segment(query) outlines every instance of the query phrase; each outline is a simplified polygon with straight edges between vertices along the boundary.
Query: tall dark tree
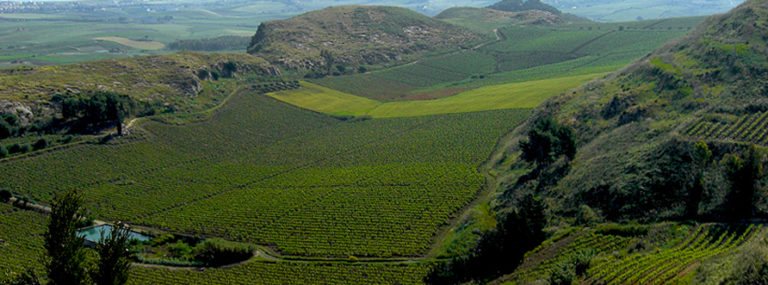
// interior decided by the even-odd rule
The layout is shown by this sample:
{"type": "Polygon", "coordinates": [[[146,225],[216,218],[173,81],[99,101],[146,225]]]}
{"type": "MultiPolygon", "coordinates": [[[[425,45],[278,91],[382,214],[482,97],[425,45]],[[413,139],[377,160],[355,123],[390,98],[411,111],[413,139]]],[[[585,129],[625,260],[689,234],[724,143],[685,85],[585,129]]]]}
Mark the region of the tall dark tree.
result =
{"type": "Polygon", "coordinates": [[[50,218],[47,229],[44,235],[44,245],[47,255],[44,259],[44,263],[50,284],[74,285],[83,284],[87,278],[87,274],[85,266],[85,253],[82,247],[84,241],[82,237],[78,237],[76,232],[80,219],[84,215],[82,198],[75,190],[58,193],[52,202],[50,218]]]}
{"type": "Polygon", "coordinates": [[[751,217],[754,213],[754,204],[759,188],[758,181],[763,175],[762,162],[765,156],[763,152],[753,145],[746,152],[743,158],[730,154],[724,157],[725,172],[731,185],[730,192],[726,197],[724,213],[731,219],[745,219],[751,217]]]}
{"type": "Polygon", "coordinates": [[[119,222],[113,226],[112,230],[108,233],[103,232],[100,241],[95,247],[99,257],[96,270],[92,273],[92,280],[98,285],[109,285],[126,284],[129,276],[130,262],[130,253],[127,248],[130,235],[129,228],[124,224],[119,222]]]}
{"type": "Polygon", "coordinates": [[[712,155],[712,153],[705,142],[699,141],[693,146],[693,159],[692,168],[690,172],[692,176],[692,185],[688,192],[688,198],[686,202],[685,217],[688,218],[694,218],[698,215],[699,205],[701,201],[704,190],[703,181],[703,174],[705,169],[710,162],[712,155]]]}
{"type": "Polygon", "coordinates": [[[536,121],[528,133],[528,139],[520,142],[519,146],[523,153],[523,159],[530,162],[536,162],[542,165],[548,165],[559,156],[564,155],[571,159],[573,158],[576,152],[576,146],[572,129],[566,126],[561,125],[551,118],[547,117],[536,121]]]}

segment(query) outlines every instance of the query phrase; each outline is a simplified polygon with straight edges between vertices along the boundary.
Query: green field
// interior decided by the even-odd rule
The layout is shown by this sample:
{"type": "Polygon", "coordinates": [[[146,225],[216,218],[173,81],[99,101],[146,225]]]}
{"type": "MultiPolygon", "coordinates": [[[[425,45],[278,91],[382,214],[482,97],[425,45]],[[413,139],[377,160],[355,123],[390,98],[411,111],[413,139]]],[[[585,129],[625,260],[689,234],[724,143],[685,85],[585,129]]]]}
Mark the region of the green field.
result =
{"type": "Polygon", "coordinates": [[[534,26],[497,26],[500,40],[470,50],[427,57],[403,66],[360,74],[341,76],[332,76],[312,80],[313,83],[355,95],[381,101],[391,101],[450,96],[467,89],[506,83],[613,71],[647,54],[672,39],[682,37],[705,18],[700,17],[618,23],[600,23],[590,22],[548,27],[534,26]]]}
{"type": "Polygon", "coordinates": [[[597,77],[602,74],[588,74],[583,75],[542,80],[536,80],[517,83],[503,84],[479,88],[459,93],[453,96],[430,100],[415,100],[392,102],[385,103],[333,90],[309,83],[302,83],[303,87],[299,89],[269,93],[268,95],[279,100],[307,109],[329,114],[340,115],[369,116],[377,118],[411,117],[429,115],[474,112],[478,111],[523,108],[533,108],[551,97],[572,89],[597,77]]]}

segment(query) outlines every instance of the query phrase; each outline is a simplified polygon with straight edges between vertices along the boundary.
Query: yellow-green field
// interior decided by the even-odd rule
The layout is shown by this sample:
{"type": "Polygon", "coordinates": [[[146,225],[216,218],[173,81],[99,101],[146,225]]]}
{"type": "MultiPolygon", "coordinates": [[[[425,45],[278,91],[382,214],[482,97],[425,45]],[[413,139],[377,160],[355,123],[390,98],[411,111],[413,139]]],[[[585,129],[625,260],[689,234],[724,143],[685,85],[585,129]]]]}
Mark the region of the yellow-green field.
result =
{"type": "Polygon", "coordinates": [[[159,42],[153,41],[135,41],[127,38],[117,37],[96,37],[95,40],[109,41],[121,44],[130,47],[138,49],[147,50],[158,50],[164,48],[165,46],[164,44],[159,42]]]}
{"type": "Polygon", "coordinates": [[[382,102],[349,94],[306,82],[302,82],[302,89],[282,91],[267,94],[274,98],[299,107],[324,113],[340,115],[366,115],[377,118],[407,117],[442,114],[518,108],[534,108],[549,98],[567,91],[604,74],[603,73],[584,75],[497,85],[479,88],[448,97],[432,100],[422,100],[391,102],[382,102]]]}
{"type": "Polygon", "coordinates": [[[382,104],[378,101],[353,95],[306,82],[301,82],[302,88],[294,90],[281,91],[267,94],[272,97],[287,103],[303,108],[328,114],[341,115],[364,115],[382,104]]]}

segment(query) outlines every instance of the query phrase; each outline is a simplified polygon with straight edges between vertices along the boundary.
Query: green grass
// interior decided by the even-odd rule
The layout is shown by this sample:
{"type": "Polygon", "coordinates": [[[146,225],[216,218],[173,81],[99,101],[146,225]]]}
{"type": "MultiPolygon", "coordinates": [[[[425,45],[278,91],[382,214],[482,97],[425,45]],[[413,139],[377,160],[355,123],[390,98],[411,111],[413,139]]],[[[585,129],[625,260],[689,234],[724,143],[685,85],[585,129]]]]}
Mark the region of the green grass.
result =
{"type": "Polygon", "coordinates": [[[303,108],[330,114],[343,114],[360,116],[364,115],[380,118],[408,117],[443,114],[472,112],[490,110],[525,108],[533,108],[553,96],[558,95],[600,76],[602,74],[587,74],[568,77],[520,82],[484,87],[460,93],[456,95],[432,100],[418,100],[381,103],[376,101],[320,87],[314,84],[304,83],[304,87],[297,90],[282,91],[270,94],[272,97],[303,108]]]}
{"type": "Polygon", "coordinates": [[[267,94],[274,98],[299,107],[329,114],[346,115],[358,115],[367,113],[381,104],[381,102],[341,92],[310,83],[306,82],[301,82],[301,89],[271,93],[267,94]]]}

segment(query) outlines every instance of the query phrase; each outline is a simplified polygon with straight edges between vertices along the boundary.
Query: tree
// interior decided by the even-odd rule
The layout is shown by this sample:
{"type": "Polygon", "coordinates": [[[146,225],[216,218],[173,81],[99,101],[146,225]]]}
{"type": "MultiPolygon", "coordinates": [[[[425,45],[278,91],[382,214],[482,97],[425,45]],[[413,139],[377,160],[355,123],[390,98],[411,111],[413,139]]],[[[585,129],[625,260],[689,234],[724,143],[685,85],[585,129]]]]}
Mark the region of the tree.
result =
{"type": "Polygon", "coordinates": [[[127,248],[130,235],[129,228],[124,224],[118,221],[112,228],[108,234],[102,233],[99,243],[94,247],[99,256],[98,262],[96,270],[92,274],[92,278],[95,283],[100,285],[126,284],[129,276],[130,262],[130,253],[127,248]]]}
{"type": "Polygon", "coordinates": [[[762,162],[765,154],[752,144],[746,152],[743,159],[737,156],[730,154],[726,155],[723,159],[725,167],[725,173],[731,185],[730,191],[726,197],[725,206],[725,214],[732,219],[743,219],[751,217],[755,208],[754,204],[758,189],[758,181],[763,175],[762,162]]]}
{"type": "Polygon", "coordinates": [[[528,139],[520,142],[519,146],[523,153],[523,159],[530,162],[536,162],[542,165],[548,165],[560,155],[564,155],[572,160],[576,152],[576,146],[572,129],[568,127],[561,125],[549,117],[544,117],[536,121],[528,133],[528,139]]]}
{"type": "Polygon", "coordinates": [[[712,152],[704,141],[698,141],[693,148],[693,156],[692,171],[691,171],[693,183],[688,192],[688,198],[686,202],[686,207],[684,216],[688,218],[695,218],[698,214],[699,205],[701,201],[704,190],[703,183],[703,174],[705,169],[710,162],[712,156],[712,152]]]}
{"type": "Polygon", "coordinates": [[[83,206],[83,200],[76,190],[72,190],[57,194],[52,203],[50,218],[46,232],[44,234],[44,247],[47,253],[44,263],[50,283],[54,285],[61,284],[72,285],[83,284],[87,277],[85,265],[85,253],[82,247],[85,239],[77,236],[77,226],[84,212],[83,206]]]}
{"type": "Polygon", "coordinates": [[[0,202],[8,202],[13,196],[12,192],[6,189],[0,188],[0,202]]]}
{"type": "Polygon", "coordinates": [[[324,58],[326,71],[325,72],[326,75],[330,75],[335,61],[334,56],[332,52],[327,50],[322,50],[320,54],[323,59],[324,58]]]}

